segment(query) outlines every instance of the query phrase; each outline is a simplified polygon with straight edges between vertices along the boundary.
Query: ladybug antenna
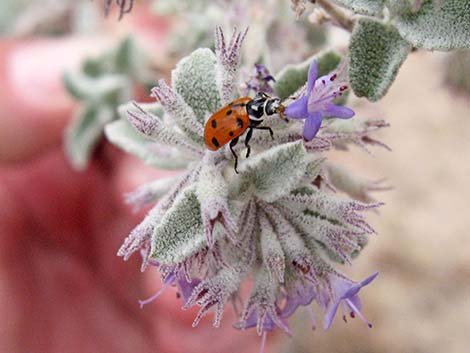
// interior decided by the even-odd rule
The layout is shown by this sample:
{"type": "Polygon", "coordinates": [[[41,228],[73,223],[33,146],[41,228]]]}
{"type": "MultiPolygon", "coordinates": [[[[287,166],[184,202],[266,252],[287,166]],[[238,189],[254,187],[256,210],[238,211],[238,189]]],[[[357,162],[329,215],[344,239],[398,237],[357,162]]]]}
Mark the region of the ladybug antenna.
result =
{"type": "Polygon", "coordinates": [[[284,112],[285,112],[286,108],[281,102],[279,105],[279,106],[276,111],[280,118],[287,122],[289,121],[287,117],[284,112]]]}
{"type": "Polygon", "coordinates": [[[285,114],[284,112],[285,112],[286,107],[283,105],[282,104],[279,110],[279,117],[285,121],[287,124],[289,121],[289,120],[285,114]]]}

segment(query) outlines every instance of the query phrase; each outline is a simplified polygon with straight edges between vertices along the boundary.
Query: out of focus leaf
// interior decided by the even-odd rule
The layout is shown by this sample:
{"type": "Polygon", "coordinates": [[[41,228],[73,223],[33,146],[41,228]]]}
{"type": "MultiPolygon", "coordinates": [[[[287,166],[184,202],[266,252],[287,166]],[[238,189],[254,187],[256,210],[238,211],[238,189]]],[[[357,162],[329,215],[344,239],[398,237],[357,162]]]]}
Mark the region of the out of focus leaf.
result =
{"type": "Polygon", "coordinates": [[[63,79],[64,84],[71,95],[78,100],[84,100],[97,102],[99,101],[103,102],[104,101],[112,104],[116,104],[120,101],[130,99],[130,93],[128,93],[130,87],[130,83],[128,79],[122,75],[109,75],[98,78],[93,78],[80,73],[65,72],[63,79]]]}
{"type": "Polygon", "coordinates": [[[111,106],[103,105],[98,106],[94,105],[89,105],[84,107],[79,111],[71,125],[68,128],[65,139],[65,150],[74,168],[81,170],[86,168],[91,155],[91,153],[101,137],[104,126],[114,118],[114,112],[111,106]]]}

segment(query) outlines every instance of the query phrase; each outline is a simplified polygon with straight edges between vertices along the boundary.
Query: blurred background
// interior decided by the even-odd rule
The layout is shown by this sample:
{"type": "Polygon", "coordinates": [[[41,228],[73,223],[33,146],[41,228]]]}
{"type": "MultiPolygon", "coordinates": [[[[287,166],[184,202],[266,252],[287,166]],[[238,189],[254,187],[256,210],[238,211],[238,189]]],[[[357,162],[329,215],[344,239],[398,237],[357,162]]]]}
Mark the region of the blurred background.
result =
{"type": "MultiPolygon", "coordinates": [[[[248,83],[254,63],[264,63],[274,74],[287,63],[299,63],[323,48],[347,46],[347,32],[318,25],[318,15],[307,10],[297,22],[287,0],[247,1],[182,1],[175,0],[135,1],[133,10],[119,21],[119,7],[114,3],[108,16],[104,17],[104,0],[1,0],[0,7],[0,304],[0,352],[151,352],[220,353],[257,352],[260,340],[252,333],[239,333],[232,328],[233,314],[229,310],[219,331],[212,328],[208,318],[196,329],[190,328],[194,311],[183,312],[172,288],[142,311],[136,301],[152,294],[161,286],[157,272],[149,270],[142,274],[137,256],[125,263],[115,255],[119,245],[144,214],[133,214],[121,196],[143,183],[173,173],[156,170],[110,146],[102,137],[103,124],[115,118],[115,107],[131,99],[148,102],[148,90],[159,78],[169,78],[170,71],[179,59],[198,47],[213,46],[213,30],[217,23],[227,27],[251,25],[244,47],[243,75],[248,83]]],[[[368,217],[378,232],[353,265],[343,271],[358,281],[379,270],[380,277],[360,293],[364,303],[363,313],[375,326],[370,330],[358,320],[338,321],[328,332],[311,330],[307,312],[300,312],[292,323],[294,338],[269,337],[269,352],[297,353],[366,352],[468,352],[470,324],[470,186],[470,54],[467,50],[449,54],[416,51],[407,59],[389,93],[378,104],[351,97],[358,118],[385,118],[392,126],[380,132],[379,139],[392,148],[391,152],[376,147],[371,155],[359,149],[330,153],[328,157],[342,163],[357,175],[371,181],[386,179],[384,183],[394,189],[372,195],[386,205],[368,217]]]]}

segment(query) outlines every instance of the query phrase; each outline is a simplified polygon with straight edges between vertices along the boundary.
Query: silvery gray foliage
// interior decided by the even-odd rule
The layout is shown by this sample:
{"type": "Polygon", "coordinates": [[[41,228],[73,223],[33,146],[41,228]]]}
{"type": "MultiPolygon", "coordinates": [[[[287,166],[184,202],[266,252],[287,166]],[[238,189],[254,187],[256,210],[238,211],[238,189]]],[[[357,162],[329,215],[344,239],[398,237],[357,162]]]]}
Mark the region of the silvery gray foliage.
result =
{"type": "MultiPolygon", "coordinates": [[[[380,121],[334,121],[326,119],[317,137],[308,143],[302,139],[303,123],[298,121],[287,122],[274,115],[265,122],[274,129],[274,140],[259,130],[252,140],[252,156],[243,159],[245,148],[240,144],[235,147],[240,156],[239,175],[234,172],[232,155],[226,146],[215,152],[205,148],[201,135],[205,120],[224,103],[239,95],[236,84],[240,49],[244,35],[243,31],[235,31],[228,43],[220,28],[216,28],[216,53],[208,49],[198,49],[179,63],[172,75],[172,86],[162,82],[151,92],[160,102],[150,106],[133,103],[122,106],[119,111],[124,119],[107,124],[106,131],[108,138],[120,147],[149,161],[152,144],[158,144],[160,154],[155,160],[162,161],[161,153],[166,152],[172,160],[169,164],[178,163],[186,168],[174,182],[168,179],[142,186],[127,196],[127,201],[140,207],[159,198],[158,202],[125,240],[117,255],[126,259],[140,249],[143,259],[142,270],[150,263],[160,267],[165,285],[175,285],[182,294],[185,309],[197,304],[201,308],[194,322],[195,326],[211,308],[215,308],[214,326],[220,325],[225,304],[240,297],[240,286],[249,278],[254,277],[253,289],[235,326],[242,329],[256,326],[260,335],[278,326],[289,334],[287,319],[299,305],[309,305],[314,298],[325,312],[325,327],[329,326],[339,304],[345,300],[358,301],[357,291],[373,279],[359,283],[349,280],[334,268],[334,262],[349,263],[365,246],[368,235],[375,233],[365,220],[364,211],[379,206],[341,197],[332,191],[332,181],[347,192],[358,186],[347,180],[337,184],[337,175],[330,180],[332,164],[327,164],[322,152],[356,143],[363,146],[376,142],[371,136],[372,131],[387,125],[380,121]],[[129,132],[130,124],[140,136],[129,132]],[[342,293],[343,288],[355,288],[349,292],[342,293]]],[[[359,196],[368,195],[369,190],[364,188],[359,196]]]]}
{"type": "Polygon", "coordinates": [[[378,21],[364,18],[359,20],[356,25],[350,43],[350,68],[349,73],[352,87],[356,95],[360,97],[365,96],[372,101],[376,101],[385,95],[391,84],[394,80],[400,67],[406,58],[411,49],[411,44],[401,37],[398,31],[395,27],[385,25],[378,21]]]}
{"type": "Polygon", "coordinates": [[[470,0],[464,0],[334,0],[334,3],[351,11],[360,16],[353,17],[355,24],[350,43],[350,81],[355,94],[360,97],[365,97],[372,101],[378,100],[384,96],[393,82],[400,67],[409,53],[411,48],[421,48],[429,50],[447,50],[470,48],[470,0]]]}
{"type": "Polygon", "coordinates": [[[64,74],[63,81],[68,93],[75,99],[80,102],[80,106],[73,120],[65,132],[65,151],[73,167],[77,169],[86,169],[93,150],[100,140],[106,124],[118,118],[117,107],[133,97],[132,87],[136,82],[145,83],[150,76],[148,70],[145,56],[136,45],[132,37],[126,37],[116,47],[98,57],[88,59],[83,63],[80,71],[76,72],[69,71],[64,74]]]}
{"type": "Polygon", "coordinates": [[[420,48],[431,50],[447,50],[467,48],[470,47],[470,1],[466,0],[428,0],[426,1],[421,1],[421,5],[417,11],[413,11],[408,9],[395,18],[394,23],[400,34],[414,46],[420,48]]]}

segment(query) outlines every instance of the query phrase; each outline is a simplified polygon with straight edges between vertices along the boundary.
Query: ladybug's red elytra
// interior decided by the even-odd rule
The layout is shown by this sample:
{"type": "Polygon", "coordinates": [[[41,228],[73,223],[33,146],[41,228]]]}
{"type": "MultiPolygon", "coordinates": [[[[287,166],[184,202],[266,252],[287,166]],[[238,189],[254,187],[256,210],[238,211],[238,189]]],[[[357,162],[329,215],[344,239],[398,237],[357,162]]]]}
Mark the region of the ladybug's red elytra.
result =
{"type": "Polygon", "coordinates": [[[247,152],[246,157],[249,157],[251,149],[249,143],[252,137],[253,129],[264,130],[268,130],[273,138],[273,130],[269,127],[257,126],[263,122],[265,115],[268,116],[284,112],[285,107],[280,102],[280,98],[273,98],[262,92],[258,92],[255,98],[247,97],[240,98],[225,106],[211,116],[206,123],[204,131],[204,138],[207,148],[214,151],[229,143],[230,149],[235,159],[235,170],[237,173],[238,157],[233,148],[238,142],[241,135],[248,130],[244,143],[247,148],[247,152]]]}

